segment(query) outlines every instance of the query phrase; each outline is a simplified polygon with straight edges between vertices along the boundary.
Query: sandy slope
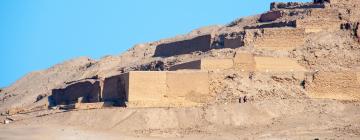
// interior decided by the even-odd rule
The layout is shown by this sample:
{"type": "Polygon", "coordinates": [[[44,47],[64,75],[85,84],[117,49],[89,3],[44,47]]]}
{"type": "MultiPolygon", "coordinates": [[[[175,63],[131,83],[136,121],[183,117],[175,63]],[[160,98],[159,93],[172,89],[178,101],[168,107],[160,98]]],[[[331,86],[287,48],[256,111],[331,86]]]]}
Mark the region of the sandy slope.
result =
{"type": "Polygon", "coordinates": [[[360,102],[349,102],[330,100],[302,99],[290,99],[288,100],[269,100],[265,101],[240,104],[214,105],[202,108],[147,108],[149,109],[137,108],[127,109],[119,108],[95,110],[88,110],[65,112],[18,121],[10,124],[0,126],[0,138],[5,139],[22,139],[27,138],[40,139],[50,139],[54,138],[63,139],[104,139],[183,139],[236,139],[240,138],[259,139],[306,139],[323,138],[346,139],[360,139],[360,102]]]}

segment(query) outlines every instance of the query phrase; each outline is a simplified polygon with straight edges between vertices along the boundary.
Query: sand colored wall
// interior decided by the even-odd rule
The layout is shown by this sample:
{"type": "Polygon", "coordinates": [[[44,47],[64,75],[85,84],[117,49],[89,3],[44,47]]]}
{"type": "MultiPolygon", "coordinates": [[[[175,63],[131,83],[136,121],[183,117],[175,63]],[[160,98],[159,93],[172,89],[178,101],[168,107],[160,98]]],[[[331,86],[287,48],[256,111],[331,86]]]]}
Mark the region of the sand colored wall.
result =
{"type": "Polygon", "coordinates": [[[265,72],[286,72],[286,71],[290,72],[301,71],[306,71],[306,69],[298,64],[297,62],[288,58],[284,58],[268,57],[255,57],[256,69],[256,71],[265,72]]]}
{"type": "MultiPolygon", "coordinates": [[[[183,67],[180,68],[187,69],[192,69],[199,68],[199,70],[212,70],[216,69],[220,70],[233,69],[246,72],[252,71],[265,72],[305,72],[306,70],[305,68],[299,65],[296,61],[289,58],[265,57],[254,57],[252,54],[248,53],[237,53],[233,59],[202,59],[196,62],[200,62],[201,66],[197,66],[187,65],[190,66],[189,68],[183,67]]],[[[182,70],[180,69],[175,69],[178,70],[182,70]]],[[[188,62],[191,63],[193,62],[188,62]]]]}
{"type": "Polygon", "coordinates": [[[249,53],[237,53],[234,58],[234,68],[241,71],[255,71],[256,65],[255,59],[253,55],[249,53]]]}
{"type": "Polygon", "coordinates": [[[333,31],[340,30],[341,23],[342,23],[340,19],[339,18],[339,11],[338,11],[335,9],[312,9],[307,15],[307,17],[303,19],[296,20],[296,27],[305,29],[305,32],[309,33],[313,32],[326,31],[333,31]]]}
{"type": "Polygon", "coordinates": [[[291,50],[304,44],[305,42],[305,29],[289,28],[266,28],[262,29],[250,29],[246,30],[245,41],[245,45],[248,46],[253,46],[258,49],[279,50],[291,50]]]}
{"type": "Polygon", "coordinates": [[[198,71],[179,71],[167,72],[163,71],[159,72],[143,72],[136,71],[132,72],[129,72],[129,81],[128,83],[129,89],[127,93],[128,97],[128,107],[171,107],[196,106],[205,103],[209,100],[209,85],[208,72],[198,71]]]}
{"type": "Polygon", "coordinates": [[[224,59],[208,58],[203,58],[205,59],[201,59],[201,69],[204,70],[220,70],[231,69],[233,66],[233,59],[224,59]]]}
{"type": "Polygon", "coordinates": [[[202,58],[204,59],[188,62],[181,64],[176,65],[171,67],[170,69],[171,71],[180,70],[189,70],[193,69],[210,70],[220,70],[231,69],[233,66],[233,59],[224,59],[206,58],[202,58]]]}
{"type": "Polygon", "coordinates": [[[298,28],[304,28],[306,33],[310,33],[324,31],[333,31],[340,30],[341,22],[340,20],[317,20],[306,19],[302,20],[297,20],[296,23],[296,27],[298,28]]]}
{"type": "Polygon", "coordinates": [[[184,71],[176,72],[167,72],[166,76],[167,88],[167,98],[171,99],[175,99],[184,100],[197,103],[204,103],[207,101],[209,94],[209,81],[208,72],[204,72],[184,71]]]}
{"type": "Polygon", "coordinates": [[[128,94],[127,92],[128,97],[128,101],[144,101],[142,100],[149,101],[157,101],[161,100],[166,93],[166,73],[164,72],[152,72],[138,71],[136,72],[131,72],[129,73],[128,86],[128,94]]]}
{"type": "Polygon", "coordinates": [[[345,71],[341,72],[319,72],[314,74],[312,78],[312,80],[307,83],[306,88],[309,92],[309,96],[313,98],[328,98],[332,99],[349,100],[359,100],[360,98],[360,93],[359,72],[353,71],[345,71]]]}

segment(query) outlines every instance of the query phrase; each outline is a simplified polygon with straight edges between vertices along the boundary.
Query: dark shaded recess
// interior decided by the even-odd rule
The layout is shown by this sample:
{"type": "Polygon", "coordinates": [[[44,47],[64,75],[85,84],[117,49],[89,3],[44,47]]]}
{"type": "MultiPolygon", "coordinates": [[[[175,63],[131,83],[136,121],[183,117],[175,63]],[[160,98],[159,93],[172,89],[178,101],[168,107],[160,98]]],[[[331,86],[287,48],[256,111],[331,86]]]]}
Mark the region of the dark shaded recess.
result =
{"type": "Polygon", "coordinates": [[[279,22],[269,23],[253,26],[245,26],[244,29],[256,29],[267,28],[271,28],[286,27],[296,27],[296,21],[282,21],[284,22],[279,22]]]}
{"type": "Polygon", "coordinates": [[[167,57],[176,55],[187,54],[198,51],[205,52],[210,50],[211,48],[211,35],[202,35],[204,36],[199,36],[189,40],[186,40],[175,42],[164,44],[158,45],[156,48],[155,52],[154,57],[167,57]]]}
{"type": "Polygon", "coordinates": [[[124,75],[119,75],[111,77],[105,79],[103,87],[102,100],[105,102],[113,102],[115,106],[125,106],[125,102],[129,101],[128,100],[128,97],[126,93],[126,83],[125,85],[126,76],[124,75]]]}
{"type": "Polygon", "coordinates": [[[100,100],[100,82],[98,81],[84,81],[82,82],[75,83],[71,85],[70,85],[63,89],[53,89],[52,91],[52,95],[48,97],[50,105],[51,106],[62,105],[66,105],[73,104],[77,103],[79,98],[81,97],[83,98],[81,102],[86,103],[90,103],[99,102],[100,100]]]}

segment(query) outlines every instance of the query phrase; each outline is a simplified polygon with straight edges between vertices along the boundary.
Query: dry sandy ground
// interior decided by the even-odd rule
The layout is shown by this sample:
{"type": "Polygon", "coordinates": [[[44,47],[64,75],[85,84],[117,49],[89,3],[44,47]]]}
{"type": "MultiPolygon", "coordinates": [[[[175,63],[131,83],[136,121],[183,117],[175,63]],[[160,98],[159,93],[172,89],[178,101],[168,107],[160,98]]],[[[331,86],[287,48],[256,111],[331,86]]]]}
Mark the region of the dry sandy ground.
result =
{"type": "Polygon", "coordinates": [[[0,139],[16,139],[42,139],[46,140],[51,139],[67,140],[76,139],[76,140],[121,139],[135,140],[154,139],[196,140],[203,139],[210,140],[261,139],[360,139],[360,103],[331,100],[296,99],[287,99],[283,100],[268,100],[241,104],[213,105],[201,108],[120,108],[63,112],[39,117],[28,118],[5,125],[0,125],[0,139]]]}

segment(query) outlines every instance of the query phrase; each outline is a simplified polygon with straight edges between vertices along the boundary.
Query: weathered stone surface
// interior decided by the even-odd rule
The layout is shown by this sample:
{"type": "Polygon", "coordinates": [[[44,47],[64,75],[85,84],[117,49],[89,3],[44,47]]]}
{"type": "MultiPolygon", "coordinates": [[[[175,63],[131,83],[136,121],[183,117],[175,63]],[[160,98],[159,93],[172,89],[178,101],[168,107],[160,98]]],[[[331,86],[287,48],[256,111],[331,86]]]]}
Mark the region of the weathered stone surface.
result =
{"type": "Polygon", "coordinates": [[[78,99],[79,98],[83,97],[83,102],[89,103],[98,102],[100,101],[100,82],[95,80],[86,80],[84,81],[80,81],[76,83],[70,85],[65,88],[61,89],[54,89],[52,92],[51,100],[53,105],[64,105],[77,103],[78,99]]]}
{"type": "Polygon", "coordinates": [[[177,55],[186,54],[198,51],[200,51],[204,52],[210,50],[212,37],[210,36],[212,35],[202,35],[204,36],[199,36],[192,39],[175,42],[170,43],[166,44],[161,44],[157,46],[155,52],[154,56],[157,57],[165,57],[177,55]]]}
{"type": "Polygon", "coordinates": [[[261,14],[260,18],[260,22],[267,22],[274,21],[281,17],[282,17],[282,12],[280,11],[269,11],[269,12],[262,14],[261,14]]]}

